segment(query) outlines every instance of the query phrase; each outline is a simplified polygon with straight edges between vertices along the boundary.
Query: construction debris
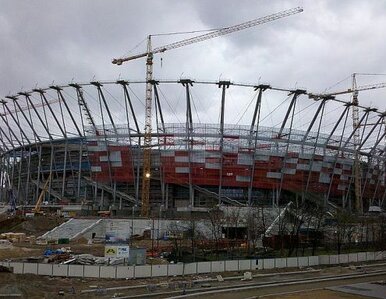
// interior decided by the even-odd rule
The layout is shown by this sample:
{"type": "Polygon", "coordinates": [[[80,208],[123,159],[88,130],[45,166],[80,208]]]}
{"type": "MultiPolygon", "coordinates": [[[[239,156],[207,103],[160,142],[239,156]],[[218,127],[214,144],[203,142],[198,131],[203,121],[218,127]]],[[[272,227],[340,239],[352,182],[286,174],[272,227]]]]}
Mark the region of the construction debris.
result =
{"type": "Polygon", "coordinates": [[[89,265],[120,265],[124,263],[124,259],[122,258],[115,258],[97,257],[90,254],[83,254],[79,255],[76,255],[61,263],[66,264],[70,264],[89,265]]]}
{"type": "Polygon", "coordinates": [[[13,247],[13,244],[8,240],[0,240],[0,250],[3,249],[9,249],[13,247]]]}
{"type": "Polygon", "coordinates": [[[7,233],[3,233],[0,235],[0,239],[5,239],[11,241],[12,243],[16,243],[23,242],[26,240],[26,234],[24,233],[17,233],[9,232],[7,233]]]}

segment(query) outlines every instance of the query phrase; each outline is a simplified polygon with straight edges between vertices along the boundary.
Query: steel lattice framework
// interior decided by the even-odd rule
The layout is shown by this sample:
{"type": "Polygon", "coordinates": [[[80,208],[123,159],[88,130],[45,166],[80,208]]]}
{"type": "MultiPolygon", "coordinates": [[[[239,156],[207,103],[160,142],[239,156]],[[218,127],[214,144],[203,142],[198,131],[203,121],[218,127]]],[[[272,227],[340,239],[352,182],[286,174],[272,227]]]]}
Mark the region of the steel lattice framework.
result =
{"type": "MultiPolygon", "coordinates": [[[[348,100],[327,95],[310,93],[305,90],[280,88],[267,85],[240,84],[227,81],[212,82],[184,80],[153,80],[156,130],[152,132],[151,204],[154,208],[161,205],[165,208],[208,206],[214,203],[238,205],[250,205],[268,200],[277,204],[285,204],[291,196],[298,196],[325,204],[351,208],[355,183],[353,165],[357,153],[360,163],[361,198],[365,209],[370,205],[382,205],[386,194],[385,181],[385,114],[373,108],[359,106],[359,124],[353,129],[350,110],[353,104],[348,100]],[[198,87],[211,88],[217,92],[219,108],[219,121],[215,123],[202,123],[193,117],[195,104],[191,91],[198,87]],[[228,92],[236,88],[254,95],[249,107],[250,117],[243,125],[226,123],[228,92]],[[167,102],[162,97],[162,88],[171,89],[173,94],[183,93],[183,121],[166,121],[165,107],[167,102]],[[270,113],[280,122],[274,126],[266,126],[263,99],[273,92],[287,96],[285,103],[280,103],[281,110],[274,110],[270,113]],[[313,109],[304,111],[305,126],[300,127],[295,123],[299,116],[299,106],[313,105],[313,109]],[[359,136],[359,144],[354,145],[354,136],[359,136]]],[[[142,87],[147,82],[118,80],[105,82],[75,83],[22,92],[1,100],[0,125],[0,173],[1,201],[15,200],[19,204],[34,204],[45,182],[49,179],[46,201],[56,203],[88,203],[98,208],[111,207],[122,210],[128,205],[140,205],[139,189],[141,184],[144,135],[138,115],[143,115],[143,109],[134,90],[136,86],[142,87]]]]}

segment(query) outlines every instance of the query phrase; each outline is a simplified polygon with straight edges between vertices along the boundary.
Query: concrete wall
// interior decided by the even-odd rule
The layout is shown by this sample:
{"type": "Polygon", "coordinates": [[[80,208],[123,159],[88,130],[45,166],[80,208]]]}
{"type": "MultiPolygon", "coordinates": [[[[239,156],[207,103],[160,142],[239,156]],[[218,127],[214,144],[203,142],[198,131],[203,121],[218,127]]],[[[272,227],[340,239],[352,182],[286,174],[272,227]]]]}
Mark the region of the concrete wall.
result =
{"type": "Polygon", "coordinates": [[[227,271],[245,271],[259,269],[291,268],[321,265],[327,265],[348,264],[354,262],[386,260],[386,252],[362,252],[348,254],[301,257],[279,258],[274,258],[255,260],[235,260],[206,262],[169,264],[163,265],[125,266],[108,266],[86,265],[72,265],[50,264],[27,263],[15,262],[0,262],[0,265],[12,268],[14,273],[19,274],[33,274],[50,276],[73,277],[108,278],[116,278],[120,279],[131,278],[178,276],[205,273],[219,273],[227,271]]]}
{"type": "Polygon", "coordinates": [[[95,225],[90,229],[86,231],[86,232],[82,234],[82,237],[86,238],[88,240],[92,239],[92,238],[95,233],[95,238],[104,239],[105,237],[106,230],[105,223],[102,221],[99,222],[99,223],[95,225]]]}
{"type": "MultiPolygon", "coordinates": [[[[189,229],[191,224],[189,221],[178,220],[162,219],[104,219],[101,223],[100,227],[98,226],[92,229],[84,235],[87,239],[91,236],[92,232],[96,232],[99,237],[99,233],[104,237],[106,232],[113,231],[122,237],[126,238],[132,235],[143,235],[145,230],[150,230],[151,237],[154,239],[158,239],[163,238],[164,235],[171,230],[185,231],[189,229]]],[[[207,221],[197,221],[195,225],[198,232],[204,235],[211,236],[210,225],[207,221]]]]}

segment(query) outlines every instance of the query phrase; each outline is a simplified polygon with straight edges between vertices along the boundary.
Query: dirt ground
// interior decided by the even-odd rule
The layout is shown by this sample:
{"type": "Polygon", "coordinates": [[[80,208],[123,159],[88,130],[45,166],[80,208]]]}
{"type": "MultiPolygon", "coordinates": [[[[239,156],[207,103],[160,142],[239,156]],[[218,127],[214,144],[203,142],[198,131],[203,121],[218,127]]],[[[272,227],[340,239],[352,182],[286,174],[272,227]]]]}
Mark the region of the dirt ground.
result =
{"type": "MultiPolygon", "coordinates": [[[[96,293],[81,294],[82,290],[97,288],[105,288],[117,286],[122,286],[148,284],[154,284],[160,282],[165,282],[165,278],[161,279],[135,280],[120,280],[81,278],[68,278],[52,277],[32,275],[17,275],[10,273],[0,273],[0,297],[4,297],[4,295],[20,294],[22,298],[93,298],[99,295],[96,293]]],[[[17,259],[26,259],[32,257],[42,257],[43,253],[47,248],[56,249],[63,247],[70,247],[74,254],[88,253],[98,256],[104,256],[104,244],[96,244],[88,245],[86,240],[81,239],[69,244],[57,245],[41,245],[25,243],[16,243],[7,248],[0,249],[0,260],[17,259]]],[[[67,220],[65,219],[52,216],[48,217],[37,217],[16,221],[14,225],[9,227],[1,226],[1,219],[0,224],[1,229],[10,232],[22,232],[29,236],[39,236],[67,220]]],[[[260,298],[278,299],[281,298],[293,299],[297,298],[332,299],[352,299],[365,298],[358,296],[352,295],[326,290],[316,290],[312,291],[306,291],[293,294],[268,295],[264,295],[260,298]]],[[[323,268],[319,274],[341,274],[351,272],[348,268],[343,267],[323,268]]],[[[157,245],[164,247],[170,246],[170,242],[160,242],[160,244],[153,244],[148,240],[137,240],[135,245],[140,246],[145,246],[150,248],[157,245]]],[[[223,276],[241,275],[241,273],[223,273],[223,276]]],[[[148,262],[157,264],[162,262],[152,259],[148,262]]],[[[293,271],[292,269],[280,269],[280,272],[293,271]]],[[[278,270],[270,270],[263,273],[274,272],[278,270]]],[[[177,277],[172,279],[182,279],[177,277]]]]}
{"type": "Polygon", "coordinates": [[[59,225],[68,220],[61,217],[46,215],[48,216],[39,216],[28,218],[23,218],[18,216],[13,218],[14,222],[9,220],[13,220],[9,217],[4,216],[6,215],[1,215],[0,220],[0,231],[5,232],[24,233],[28,236],[33,235],[37,237],[41,235],[59,225]]]}
{"type": "MultiPolygon", "coordinates": [[[[95,289],[103,291],[104,288],[108,288],[122,286],[134,286],[150,284],[154,284],[162,282],[164,283],[168,280],[173,281],[181,280],[181,278],[161,278],[130,280],[93,279],[89,278],[66,278],[42,276],[32,275],[28,274],[24,275],[17,275],[10,273],[0,273],[0,297],[9,296],[13,294],[20,294],[22,298],[87,298],[93,298],[97,297],[106,298],[110,298],[114,293],[105,294],[96,292],[90,293],[82,293],[82,290],[86,290],[95,289]],[[59,291],[64,293],[59,295],[59,291]]],[[[312,290],[290,293],[285,293],[292,290],[284,290],[284,293],[273,295],[264,294],[257,298],[280,299],[306,299],[310,298],[317,299],[352,299],[369,298],[367,297],[359,296],[328,290],[321,289],[316,290],[312,290]]],[[[243,298],[255,298],[234,292],[231,296],[232,299],[243,298]]],[[[211,298],[229,298],[226,293],[216,296],[208,296],[211,298]]]]}
{"type": "MultiPolygon", "coordinates": [[[[122,280],[98,280],[92,279],[62,278],[32,275],[17,275],[10,273],[0,273],[0,297],[4,297],[4,295],[21,294],[23,298],[31,298],[35,299],[42,298],[77,298],[81,295],[80,291],[94,286],[107,287],[122,285],[122,280]],[[64,292],[64,295],[59,295],[60,290],[64,292]]],[[[92,298],[95,294],[93,296],[87,295],[82,295],[83,298],[92,298]]]]}
{"type": "Polygon", "coordinates": [[[272,295],[260,296],[260,298],[275,299],[307,299],[311,298],[316,299],[350,299],[369,298],[367,297],[366,297],[338,292],[327,290],[317,290],[313,291],[308,291],[289,294],[272,295]]]}

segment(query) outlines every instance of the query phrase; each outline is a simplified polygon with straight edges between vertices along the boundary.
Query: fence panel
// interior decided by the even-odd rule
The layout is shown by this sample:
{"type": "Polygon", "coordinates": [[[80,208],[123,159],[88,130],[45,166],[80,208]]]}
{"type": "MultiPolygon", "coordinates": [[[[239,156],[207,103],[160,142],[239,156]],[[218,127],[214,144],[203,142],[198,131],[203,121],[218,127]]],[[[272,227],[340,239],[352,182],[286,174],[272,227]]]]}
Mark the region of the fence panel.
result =
{"type": "Polygon", "coordinates": [[[319,256],[319,261],[320,265],[329,265],[330,263],[330,256],[328,255],[323,255],[319,256]]]}
{"type": "Polygon", "coordinates": [[[197,263],[188,263],[186,264],[185,265],[184,273],[185,275],[196,274],[197,272],[197,263]]]}
{"type": "Polygon", "coordinates": [[[211,263],[209,262],[198,262],[197,265],[197,274],[204,273],[210,273],[211,271],[211,263]]]}
{"type": "Polygon", "coordinates": [[[152,265],[152,277],[156,277],[167,276],[168,274],[168,265],[152,265]]]}
{"type": "Polygon", "coordinates": [[[275,259],[271,258],[269,259],[264,259],[263,262],[263,269],[271,269],[275,268],[275,259]]]}
{"type": "Polygon", "coordinates": [[[319,256],[309,256],[309,266],[316,266],[320,264],[319,260],[319,256]]]}
{"type": "Polygon", "coordinates": [[[134,271],[134,277],[136,278],[140,278],[151,277],[151,266],[147,265],[142,265],[144,266],[135,266],[134,271]]]}
{"type": "Polygon", "coordinates": [[[254,260],[250,261],[252,260],[239,260],[239,269],[240,271],[247,270],[251,270],[251,262],[254,262],[254,260]]]}
{"type": "Polygon", "coordinates": [[[220,272],[224,272],[225,270],[225,262],[223,261],[212,261],[211,270],[212,273],[220,272]]]}
{"type": "Polygon", "coordinates": [[[340,254],[339,257],[339,263],[341,264],[345,264],[349,263],[349,255],[347,254],[340,254]]]}
{"type": "Polygon", "coordinates": [[[23,274],[38,274],[38,264],[36,263],[24,263],[24,267],[23,274]]]}
{"type": "Polygon", "coordinates": [[[100,266],[100,278],[116,278],[116,266],[100,266]]]}
{"type": "Polygon", "coordinates": [[[83,277],[84,275],[84,265],[69,265],[68,276],[73,277],[83,277]]]}
{"type": "Polygon", "coordinates": [[[349,253],[348,256],[348,262],[353,263],[353,262],[357,262],[358,260],[358,255],[355,253],[349,253]]]}
{"type": "Polygon", "coordinates": [[[84,277],[97,278],[101,277],[100,276],[100,266],[90,265],[85,265],[84,268],[84,277]]]}
{"type": "Polygon", "coordinates": [[[229,261],[225,261],[225,271],[238,271],[239,269],[238,261],[236,260],[227,260],[229,261]]]}
{"type": "Polygon", "coordinates": [[[308,267],[309,265],[309,258],[307,257],[298,257],[298,266],[301,267],[308,267]]]}
{"type": "Polygon", "coordinates": [[[374,261],[375,259],[375,253],[373,252],[366,252],[366,260],[369,261],[374,261]]]}
{"type": "Polygon", "coordinates": [[[366,261],[366,252],[358,252],[358,262],[361,262],[366,261]]]}
{"type": "Polygon", "coordinates": [[[184,273],[184,264],[182,263],[178,263],[180,264],[168,264],[167,267],[168,265],[167,275],[170,276],[174,276],[183,275],[184,273]]]}
{"type": "Polygon", "coordinates": [[[274,263],[275,261],[274,267],[277,268],[285,268],[287,267],[286,263],[287,259],[285,258],[275,258],[275,259],[274,263]]]}
{"type": "Polygon", "coordinates": [[[375,260],[379,261],[377,260],[383,260],[383,251],[377,251],[379,252],[375,252],[375,260]]]}
{"type": "Polygon", "coordinates": [[[287,267],[298,267],[298,258],[296,257],[291,257],[287,258],[287,267]]]}
{"type": "Polygon", "coordinates": [[[46,264],[40,263],[42,264],[38,264],[38,273],[36,274],[41,275],[52,276],[53,272],[53,264],[46,264]]]}
{"type": "Polygon", "coordinates": [[[10,264],[9,262],[9,266],[13,268],[13,273],[18,274],[23,274],[24,268],[24,263],[15,262],[11,262],[10,264]]]}
{"type": "Polygon", "coordinates": [[[117,275],[116,275],[118,279],[127,278],[131,279],[132,278],[134,277],[134,266],[117,266],[117,275]]]}
{"type": "Polygon", "coordinates": [[[60,276],[65,277],[69,276],[69,265],[66,265],[57,264],[53,265],[53,276],[60,276]]]}
{"type": "Polygon", "coordinates": [[[330,255],[329,258],[330,256],[329,263],[330,265],[335,264],[339,264],[339,256],[337,255],[330,255]]]}

